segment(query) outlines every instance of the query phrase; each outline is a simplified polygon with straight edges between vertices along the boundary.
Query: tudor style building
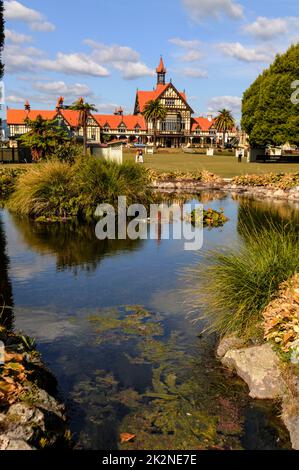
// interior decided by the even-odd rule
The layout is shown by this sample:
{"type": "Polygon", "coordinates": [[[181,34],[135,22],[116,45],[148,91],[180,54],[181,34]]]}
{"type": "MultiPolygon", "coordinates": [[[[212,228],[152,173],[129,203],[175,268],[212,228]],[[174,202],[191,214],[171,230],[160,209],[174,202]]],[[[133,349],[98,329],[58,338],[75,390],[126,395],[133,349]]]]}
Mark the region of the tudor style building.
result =
{"type": "MultiPolygon", "coordinates": [[[[162,105],[167,109],[167,115],[165,121],[158,121],[157,126],[157,132],[158,136],[157,143],[165,147],[178,147],[182,144],[186,144],[186,138],[191,135],[191,116],[194,112],[188,103],[186,97],[185,92],[179,92],[171,82],[166,83],[166,74],[167,72],[161,56],[160,62],[156,70],[157,76],[157,83],[156,88],[152,91],[137,91],[134,112],[135,115],[142,115],[147,103],[152,100],[159,100],[162,105]]],[[[153,124],[150,120],[147,124],[148,137],[153,136],[153,124]]]]}
{"type": "MultiPolygon", "coordinates": [[[[134,109],[134,113],[130,115],[125,115],[121,107],[115,110],[115,114],[90,114],[88,126],[88,137],[89,143],[99,144],[108,140],[124,140],[130,143],[141,143],[151,145],[153,141],[153,123],[144,119],[143,112],[147,103],[152,100],[158,100],[167,110],[166,120],[157,122],[157,145],[163,147],[197,146],[214,145],[222,141],[222,133],[217,133],[212,116],[204,117],[193,117],[194,112],[188,103],[185,91],[178,91],[171,81],[167,83],[166,78],[167,72],[161,56],[160,62],[156,70],[157,76],[157,82],[155,88],[151,91],[145,91],[137,90],[134,109]]],[[[27,100],[23,110],[7,109],[7,115],[8,135],[10,146],[17,146],[17,137],[29,131],[26,119],[34,120],[40,114],[44,119],[55,120],[69,132],[70,136],[75,136],[79,139],[83,137],[83,130],[79,122],[79,112],[68,109],[64,104],[64,99],[59,97],[55,111],[32,110],[27,100]]],[[[228,140],[236,139],[238,131],[234,130],[228,134],[228,140]]]]}

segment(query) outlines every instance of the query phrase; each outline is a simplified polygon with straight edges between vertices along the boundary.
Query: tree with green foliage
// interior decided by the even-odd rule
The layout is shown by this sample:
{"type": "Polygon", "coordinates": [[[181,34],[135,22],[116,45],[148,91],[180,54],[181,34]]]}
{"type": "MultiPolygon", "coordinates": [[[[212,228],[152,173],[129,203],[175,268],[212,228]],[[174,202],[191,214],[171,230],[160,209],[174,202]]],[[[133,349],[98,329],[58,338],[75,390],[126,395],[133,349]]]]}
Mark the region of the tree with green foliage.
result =
{"type": "Polygon", "coordinates": [[[56,120],[44,120],[40,114],[35,120],[26,119],[25,123],[30,129],[30,131],[19,138],[19,142],[25,146],[31,149],[32,159],[37,162],[52,155],[60,144],[61,145],[70,140],[67,133],[58,125],[56,120]]]}
{"type": "Polygon", "coordinates": [[[230,110],[224,108],[220,110],[219,110],[217,116],[215,120],[215,126],[218,132],[222,132],[223,133],[222,146],[224,149],[225,145],[225,139],[226,133],[230,131],[234,128],[235,124],[235,121],[230,110]]]}
{"type": "Polygon", "coordinates": [[[97,110],[94,104],[85,103],[83,98],[81,97],[75,102],[73,104],[70,108],[70,109],[75,111],[79,111],[79,127],[83,127],[83,140],[84,154],[86,157],[87,153],[87,140],[88,140],[87,136],[88,122],[91,112],[96,112],[97,110]]]}
{"type": "Polygon", "coordinates": [[[3,77],[4,71],[4,65],[2,61],[2,55],[4,44],[5,37],[4,28],[5,23],[4,18],[4,6],[3,1],[0,1],[0,81],[3,77]]]}
{"type": "Polygon", "coordinates": [[[158,99],[154,100],[150,100],[150,101],[146,103],[143,113],[142,113],[146,120],[152,122],[153,126],[154,146],[156,146],[157,136],[157,127],[158,121],[164,121],[166,117],[167,113],[167,112],[166,108],[162,105],[158,99]]]}
{"type": "Polygon", "coordinates": [[[290,46],[286,53],[277,56],[272,65],[262,73],[244,93],[242,105],[242,128],[249,136],[249,140],[252,147],[264,147],[268,145],[273,145],[277,146],[285,144],[287,142],[297,145],[299,144],[299,104],[292,103],[291,96],[295,92],[293,83],[299,80],[299,44],[290,46]]]}
{"type": "MultiPolygon", "coordinates": [[[[4,44],[5,36],[4,27],[5,23],[4,18],[4,5],[3,1],[0,1],[0,80],[2,80],[4,73],[4,65],[2,61],[2,55],[4,44]]],[[[0,134],[2,138],[2,120],[0,117],[0,134]]],[[[1,93],[3,93],[3,90],[1,90],[1,93]]]]}

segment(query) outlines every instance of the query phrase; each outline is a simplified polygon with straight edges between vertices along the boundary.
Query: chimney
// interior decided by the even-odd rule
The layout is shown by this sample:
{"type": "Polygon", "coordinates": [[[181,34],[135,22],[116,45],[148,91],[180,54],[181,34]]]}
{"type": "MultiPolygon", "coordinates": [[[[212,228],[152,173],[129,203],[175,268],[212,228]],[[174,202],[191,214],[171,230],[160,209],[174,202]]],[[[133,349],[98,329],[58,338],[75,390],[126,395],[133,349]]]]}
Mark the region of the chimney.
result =
{"type": "Polygon", "coordinates": [[[28,100],[26,100],[24,107],[26,112],[27,111],[29,113],[31,109],[31,108],[30,104],[28,100]]]}
{"type": "Polygon", "coordinates": [[[207,118],[211,123],[213,120],[213,115],[212,114],[208,114],[207,117],[207,118]]]}
{"type": "Polygon", "coordinates": [[[120,107],[115,109],[114,115],[124,116],[123,115],[123,109],[120,105],[120,107]]]}

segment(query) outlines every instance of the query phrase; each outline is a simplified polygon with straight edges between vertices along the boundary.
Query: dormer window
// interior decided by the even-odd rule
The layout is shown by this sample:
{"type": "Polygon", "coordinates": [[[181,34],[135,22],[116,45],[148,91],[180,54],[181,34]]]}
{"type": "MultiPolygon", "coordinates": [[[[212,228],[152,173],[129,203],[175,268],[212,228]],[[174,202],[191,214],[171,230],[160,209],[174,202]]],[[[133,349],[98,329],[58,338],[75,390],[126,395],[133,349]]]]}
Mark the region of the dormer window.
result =
{"type": "Polygon", "coordinates": [[[140,127],[138,124],[135,128],[135,133],[139,133],[140,131],[140,127]]]}
{"type": "Polygon", "coordinates": [[[103,128],[103,131],[107,133],[110,131],[110,127],[108,123],[106,123],[103,128]]]}
{"type": "Polygon", "coordinates": [[[196,135],[197,134],[201,134],[201,129],[198,125],[196,129],[195,130],[196,135]]]}
{"type": "Polygon", "coordinates": [[[121,123],[118,128],[119,130],[125,132],[126,131],[126,127],[124,123],[121,123]]]}

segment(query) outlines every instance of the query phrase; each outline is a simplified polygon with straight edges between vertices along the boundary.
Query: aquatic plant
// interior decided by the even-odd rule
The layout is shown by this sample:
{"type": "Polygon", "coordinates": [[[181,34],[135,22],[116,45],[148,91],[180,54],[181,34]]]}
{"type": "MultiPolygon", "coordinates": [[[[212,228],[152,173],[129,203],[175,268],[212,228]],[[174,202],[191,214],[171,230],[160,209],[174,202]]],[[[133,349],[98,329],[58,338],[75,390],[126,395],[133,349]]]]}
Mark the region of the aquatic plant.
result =
{"type": "MultiPolygon", "coordinates": [[[[228,219],[224,214],[224,210],[217,211],[210,208],[206,210],[204,208],[203,213],[203,224],[204,226],[213,227],[222,227],[228,220],[228,219]]],[[[197,211],[193,210],[191,214],[191,221],[193,224],[197,222],[196,221],[198,217],[197,211]]]]}

